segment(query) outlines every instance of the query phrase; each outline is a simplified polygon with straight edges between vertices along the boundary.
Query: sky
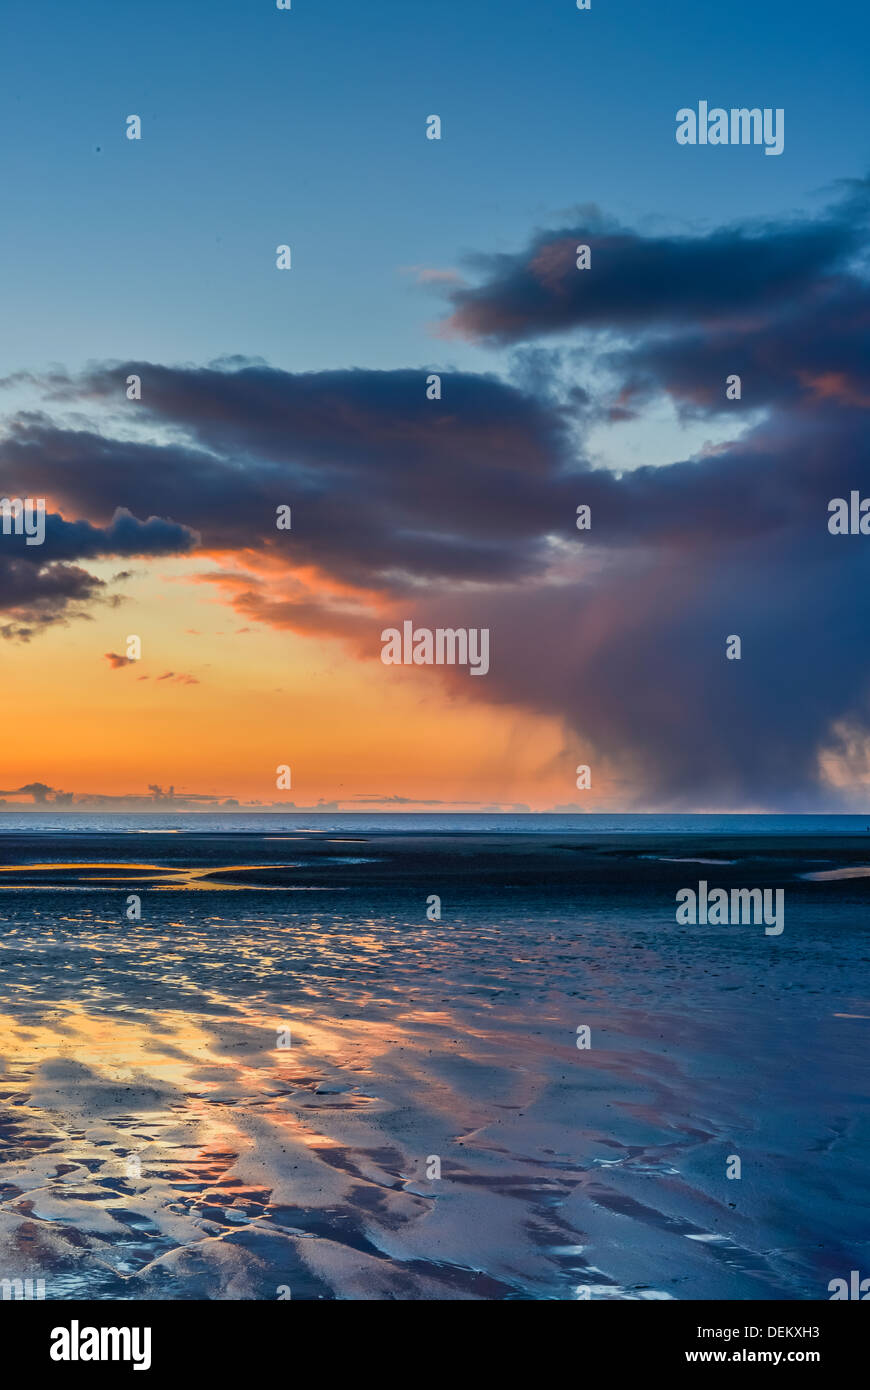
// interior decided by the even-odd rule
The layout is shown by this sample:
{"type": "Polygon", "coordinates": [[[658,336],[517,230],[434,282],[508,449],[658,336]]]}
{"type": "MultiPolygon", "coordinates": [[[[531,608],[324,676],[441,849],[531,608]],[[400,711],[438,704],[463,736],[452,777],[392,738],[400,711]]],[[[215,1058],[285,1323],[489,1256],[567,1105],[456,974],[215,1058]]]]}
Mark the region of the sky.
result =
{"type": "Polygon", "coordinates": [[[325,0],[164,3],[7,4],[0,18],[0,175],[6,195],[0,227],[0,496],[47,499],[45,544],[0,534],[0,653],[4,723],[0,799],[5,806],[274,805],[456,809],[863,810],[869,770],[866,537],[829,534],[828,500],[870,487],[867,455],[868,13],[856,4],[703,4],[680,13],[645,3],[439,3],[325,0]],[[785,149],[678,145],[674,114],[699,103],[784,110],[785,149]],[[490,670],[383,664],[381,633],[408,620],[422,627],[487,629],[490,670]],[[741,376],[740,401],[724,397],[729,374],[741,376]],[[292,529],[276,529],[277,507],[292,507],[292,529]],[[589,244],[591,268],[577,270],[574,249],[589,244]],[[579,504],[591,506],[591,529],[576,530],[579,504]],[[292,269],[276,268],[278,246],[291,246],[292,269]],[[129,636],[140,637],[141,659],[124,660],[129,636]],[[126,399],[129,375],[141,377],[141,400],[126,399]],[[443,381],[440,401],[425,395],[432,372],[443,381]],[[425,138],[430,115],[441,117],[441,140],[425,138]],[[141,117],[141,140],[126,138],[129,115],[141,117]],[[740,660],[725,658],[730,636],[741,636],[740,660]]]}

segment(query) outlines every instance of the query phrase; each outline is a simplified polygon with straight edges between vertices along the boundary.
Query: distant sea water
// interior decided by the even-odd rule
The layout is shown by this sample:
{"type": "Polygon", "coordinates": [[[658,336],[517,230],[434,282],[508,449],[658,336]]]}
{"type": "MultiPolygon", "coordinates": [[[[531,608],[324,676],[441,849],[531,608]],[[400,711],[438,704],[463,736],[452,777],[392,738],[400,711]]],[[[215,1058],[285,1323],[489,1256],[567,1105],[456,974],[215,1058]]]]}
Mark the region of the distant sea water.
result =
{"type": "Polygon", "coordinates": [[[581,833],[586,834],[685,834],[719,836],[765,835],[836,836],[870,833],[870,810],[865,814],[722,814],[514,813],[324,812],[174,812],[112,813],[81,811],[60,812],[0,810],[0,834],[16,832],[117,833],[144,831],[213,832],[274,833],[276,829],[325,833],[344,830],[367,832],[451,832],[523,834],[581,833]]]}

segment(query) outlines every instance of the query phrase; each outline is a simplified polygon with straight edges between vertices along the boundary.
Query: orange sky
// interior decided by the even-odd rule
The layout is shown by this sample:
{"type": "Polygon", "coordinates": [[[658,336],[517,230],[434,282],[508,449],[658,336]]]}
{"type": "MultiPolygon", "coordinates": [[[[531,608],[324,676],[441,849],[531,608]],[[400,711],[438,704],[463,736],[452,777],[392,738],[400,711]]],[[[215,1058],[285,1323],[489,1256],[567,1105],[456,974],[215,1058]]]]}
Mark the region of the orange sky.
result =
{"type": "MultiPolygon", "coordinates": [[[[235,614],[218,588],[189,580],[205,571],[201,558],[135,565],[135,577],[121,586],[127,600],[117,607],[91,606],[92,619],[51,627],[27,644],[7,644],[4,653],[4,693],[17,735],[5,749],[2,778],[6,789],[38,781],[66,792],[145,796],[149,784],[260,802],[293,801],[301,805],[373,795],[449,802],[524,804],[535,810],[581,800],[574,786],[575,759],[556,721],[526,714],[448,692],[437,668],[388,667],[359,657],[341,641],[302,636],[249,622],[235,614]],[[129,634],[142,638],[142,662],[114,670],[104,656],[108,652],[125,653],[129,634]],[[286,762],[292,769],[292,791],[276,790],[276,767],[286,762]]],[[[119,566],[115,562],[91,568],[108,581],[119,566]]],[[[600,799],[595,786],[583,809],[593,809],[600,799]]]]}

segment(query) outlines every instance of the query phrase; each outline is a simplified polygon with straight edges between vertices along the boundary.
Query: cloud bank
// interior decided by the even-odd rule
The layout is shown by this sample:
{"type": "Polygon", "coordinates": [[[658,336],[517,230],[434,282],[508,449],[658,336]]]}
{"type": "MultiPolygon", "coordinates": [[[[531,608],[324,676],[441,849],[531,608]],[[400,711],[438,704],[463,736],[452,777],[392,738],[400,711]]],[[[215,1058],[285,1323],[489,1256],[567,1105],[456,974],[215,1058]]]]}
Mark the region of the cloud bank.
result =
{"type": "Polygon", "coordinates": [[[445,371],[441,401],[426,399],[426,370],[289,372],[237,359],[199,368],[131,361],[99,365],[78,378],[55,373],[40,379],[49,413],[14,416],[0,445],[0,495],[46,495],[60,511],[49,517],[44,559],[0,537],[0,604],[14,628],[62,619],[71,606],[101,600],[103,586],[77,563],[97,555],[199,554],[201,582],[212,583],[245,620],[339,639],[361,658],[378,660],[380,631],[409,617],[422,626],[490,627],[492,669],[476,690],[447,668],[430,674],[473,697],[555,717],[564,725],[571,760],[606,763],[634,790],[633,805],[658,807],[802,810],[848,805],[823,769],[832,750],[864,746],[870,686],[868,538],[829,535],[827,502],[854,489],[870,497],[867,431],[870,400],[867,188],[858,182],[818,218],[774,220],[691,235],[644,235],[588,211],[575,226],[540,232],[516,256],[479,257],[477,284],[443,284],[451,306],[444,330],[492,343],[529,345],[554,334],[563,338],[522,386],[504,376],[445,371]],[[733,440],[693,456],[619,475],[591,463],[584,438],[593,422],[638,417],[663,398],[687,419],[733,422],[733,440]],[[142,401],[132,406],[164,442],[132,441],[112,426],[130,373],[143,379],[142,401]],[[578,380],[567,391],[578,345],[612,386],[597,396],[578,380]],[[101,429],[70,428],[52,414],[68,403],[107,414],[101,429]],[[592,246],[592,270],[577,271],[573,251],[581,241],[592,246]],[[725,642],[732,633],[742,637],[742,660],[725,661],[725,642]],[[735,372],[743,381],[740,401],[726,401],[725,379],[735,372]],[[276,529],[276,509],[292,506],[292,531],[276,529]],[[576,531],[578,505],[591,506],[592,529],[576,531]]]}

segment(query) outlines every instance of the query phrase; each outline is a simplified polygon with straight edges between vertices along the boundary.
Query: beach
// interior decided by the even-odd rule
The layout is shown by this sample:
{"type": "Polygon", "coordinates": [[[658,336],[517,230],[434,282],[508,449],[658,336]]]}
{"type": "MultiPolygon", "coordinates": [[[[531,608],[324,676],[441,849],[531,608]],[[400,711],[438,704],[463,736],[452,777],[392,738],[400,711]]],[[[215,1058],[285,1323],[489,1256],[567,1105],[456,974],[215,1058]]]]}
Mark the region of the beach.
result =
{"type": "Polygon", "coordinates": [[[23,816],[0,834],[0,1278],[44,1279],[46,1299],[828,1299],[828,1281],[870,1266],[867,1096],[870,1013],[870,837],[851,822],[839,833],[756,820],[754,833],[717,828],[583,830],[582,825],[539,829],[422,828],[337,818],[321,829],[291,817],[259,818],[256,828],[188,815],[161,828],[158,817],[47,828],[23,816]],[[674,896],[701,881],[723,887],[784,889],[784,931],[773,937],[757,924],[679,926],[674,896]]]}

